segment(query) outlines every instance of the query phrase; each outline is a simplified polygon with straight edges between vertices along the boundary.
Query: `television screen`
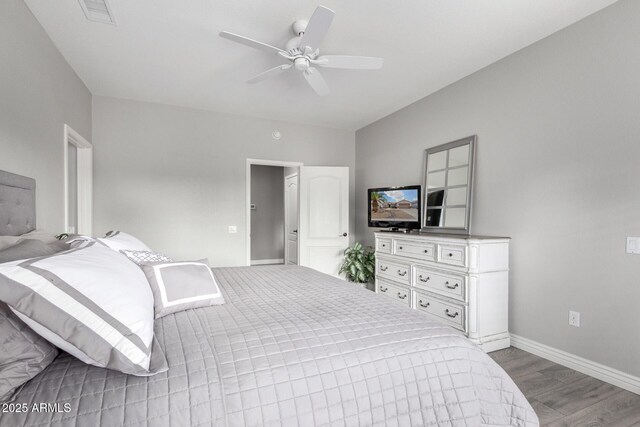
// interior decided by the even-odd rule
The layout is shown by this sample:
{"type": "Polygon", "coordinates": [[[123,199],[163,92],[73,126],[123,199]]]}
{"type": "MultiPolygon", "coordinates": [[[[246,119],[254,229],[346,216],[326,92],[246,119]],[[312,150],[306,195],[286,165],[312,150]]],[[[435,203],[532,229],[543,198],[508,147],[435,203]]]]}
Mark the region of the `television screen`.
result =
{"type": "Polygon", "coordinates": [[[420,186],[410,186],[406,187],[369,189],[369,225],[375,227],[390,227],[413,228],[419,228],[420,224],[421,197],[420,186]]]}

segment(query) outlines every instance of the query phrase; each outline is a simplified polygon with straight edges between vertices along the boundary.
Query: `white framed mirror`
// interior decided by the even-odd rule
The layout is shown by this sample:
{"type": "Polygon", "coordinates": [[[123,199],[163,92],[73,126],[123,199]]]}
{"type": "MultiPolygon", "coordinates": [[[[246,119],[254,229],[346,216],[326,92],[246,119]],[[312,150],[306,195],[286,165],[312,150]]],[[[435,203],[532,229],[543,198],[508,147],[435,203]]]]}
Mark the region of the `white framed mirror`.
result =
{"type": "Polygon", "coordinates": [[[425,150],[423,194],[423,208],[422,231],[463,234],[469,234],[473,183],[473,175],[477,137],[474,135],[425,150]]]}

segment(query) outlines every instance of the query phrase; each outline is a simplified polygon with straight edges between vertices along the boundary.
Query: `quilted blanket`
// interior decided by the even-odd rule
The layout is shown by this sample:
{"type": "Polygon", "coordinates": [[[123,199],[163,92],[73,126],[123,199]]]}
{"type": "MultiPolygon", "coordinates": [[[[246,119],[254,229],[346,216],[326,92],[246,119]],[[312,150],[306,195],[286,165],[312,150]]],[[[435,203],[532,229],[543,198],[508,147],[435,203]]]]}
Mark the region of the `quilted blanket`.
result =
{"type": "Polygon", "coordinates": [[[175,313],[155,321],[156,334],[168,359],[169,371],[150,377],[136,377],[88,365],[64,353],[18,392],[12,404],[1,409],[0,426],[60,426],[296,426],[538,426],[538,420],[530,405],[506,373],[490,358],[458,332],[422,314],[362,288],[306,268],[290,266],[214,268],[227,304],[175,313]]]}

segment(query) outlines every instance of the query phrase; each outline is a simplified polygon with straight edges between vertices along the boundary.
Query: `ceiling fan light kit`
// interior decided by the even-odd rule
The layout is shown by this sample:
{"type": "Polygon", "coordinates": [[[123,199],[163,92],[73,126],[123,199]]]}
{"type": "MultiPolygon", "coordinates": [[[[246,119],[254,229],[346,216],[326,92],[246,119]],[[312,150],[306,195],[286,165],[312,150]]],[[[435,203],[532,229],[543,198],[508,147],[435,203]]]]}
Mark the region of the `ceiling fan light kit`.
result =
{"type": "Polygon", "coordinates": [[[383,58],[341,55],[329,55],[319,56],[319,46],[329,30],[335,14],[332,10],[323,6],[318,6],[309,20],[296,20],[291,26],[294,37],[288,41],[283,49],[223,30],[219,35],[224,38],[257,49],[277,54],[290,63],[280,65],[257,75],[248,80],[247,83],[255,83],[280,74],[292,68],[303,73],[304,78],[313,90],[322,97],[329,94],[328,85],[316,67],[344,69],[372,70],[382,68],[383,58]]]}

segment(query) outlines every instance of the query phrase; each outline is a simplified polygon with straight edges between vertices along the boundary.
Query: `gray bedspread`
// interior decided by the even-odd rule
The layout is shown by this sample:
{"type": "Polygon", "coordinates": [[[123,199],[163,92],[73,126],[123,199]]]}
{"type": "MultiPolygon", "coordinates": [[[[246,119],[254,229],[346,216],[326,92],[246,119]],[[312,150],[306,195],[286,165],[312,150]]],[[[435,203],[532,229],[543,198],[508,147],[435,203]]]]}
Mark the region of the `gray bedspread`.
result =
{"type": "Polygon", "coordinates": [[[291,266],[269,266],[213,269],[228,303],[224,305],[185,311],[161,318],[156,323],[156,335],[165,351],[169,366],[168,372],[149,377],[135,377],[87,365],[64,353],[20,391],[13,402],[29,409],[27,413],[0,413],[0,425],[107,426],[189,426],[214,425],[245,426],[267,425],[396,426],[537,426],[538,420],[530,405],[505,372],[483,352],[454,330],[382,296],[306,268],[291,266]],[[33,405],[42,403],[58,403],[40,412],[33,412],[33,405]]]}

